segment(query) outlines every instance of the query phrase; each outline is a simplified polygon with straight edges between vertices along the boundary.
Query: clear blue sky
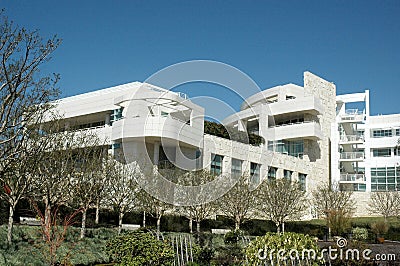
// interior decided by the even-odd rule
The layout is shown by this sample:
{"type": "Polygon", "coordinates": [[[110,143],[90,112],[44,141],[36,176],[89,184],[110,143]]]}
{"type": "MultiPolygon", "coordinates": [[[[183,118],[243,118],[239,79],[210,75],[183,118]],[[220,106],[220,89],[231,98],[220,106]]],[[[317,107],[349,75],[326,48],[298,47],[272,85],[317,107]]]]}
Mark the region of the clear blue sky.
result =
{"type": "MultiPolygon", "coordinates": [[[[6,8],[6,15],[20,25],[39,30],[44,37],[56,34],[64,40],[61,46],[54,54],[52,60],[44,70],[61,74],[60,88],[64,97],[133,81],[143,81],[155,72],[172,64],[188,60],[205,59],[220,61],[236,67],[245,72],[263,89],[287,83],[303,84],[303,71],[310,71],[336,84],[338,94],[356,92],[371,89],[371,114],[400,113],[400,1],[189,1],[32,1],[2,0],[0,6],[6,8]]],[[[215,93],[212,89],[203,93],[227,99],[223,92],[215,93]]],[[[239,100],[232,97],[231,101],[239,107],[239,100]]],[[[189,90],[189,96],[197,93],[189,90]]]]}

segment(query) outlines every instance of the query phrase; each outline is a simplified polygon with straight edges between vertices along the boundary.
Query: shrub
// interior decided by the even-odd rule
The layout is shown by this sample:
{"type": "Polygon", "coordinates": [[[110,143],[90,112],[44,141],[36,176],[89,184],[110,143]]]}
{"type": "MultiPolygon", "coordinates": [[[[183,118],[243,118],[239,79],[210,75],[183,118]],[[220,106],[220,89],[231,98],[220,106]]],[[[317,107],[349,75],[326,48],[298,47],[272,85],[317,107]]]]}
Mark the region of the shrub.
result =
{"type": "MultiPolygon", "coordinates": [[[[315,256],[310,256],[310,260],[315,264],[320,263],[319,259],[321,255],[319,248],[315,240],[311,236],[300,234],[287,232],[289,233],[267,233],[265,236],[259,237],[252,241],[246,249],[246,254],[249,265],[262,265],[269,262],[273,265],[281,263],[283,259],[287,259],[285,262],[293,257],[292,264],[301,265],[303,250],[315,250],[315,256]],[[278,257],[278,250],[283,250],[286,252],[280,257],[278,257]]],[[[305,252],[305,259],[308,258],[308,252],[305,252]]]]}
{"type": "Polygon", "coordinates": [[[365,228],[355,227],[357,228],[353,228],[352,231],[353,238],[356,240],[360,240],[364,241],[367,240],[368,236],[368,230],[365,228]]]}
{"type": "Polygon", "coordinates": [[[378,221],[376,222],[371,224],[371,229],[378,237],[387,233],[389,229],[389,226],[386,221],[378,221]]]}
{"type": "Polygon", "coordinates": [[[106,246],[108,253],[112,256],[114,261],[118,263],[122,266],[151,265],[173,265],[174,253],[171,246],[167,243],[156,239],[151,233],[140,230],[139,231],[129,232],[118,236],[108,241],[106,246]]]}
{"type": "Polygon", "coordinates": [[[232,230],[230,231],[224,235],[224,240],[225,244],[234,244],[238,242],[241,237],[243,237],[244,233],[240,230],[232,230]]]}

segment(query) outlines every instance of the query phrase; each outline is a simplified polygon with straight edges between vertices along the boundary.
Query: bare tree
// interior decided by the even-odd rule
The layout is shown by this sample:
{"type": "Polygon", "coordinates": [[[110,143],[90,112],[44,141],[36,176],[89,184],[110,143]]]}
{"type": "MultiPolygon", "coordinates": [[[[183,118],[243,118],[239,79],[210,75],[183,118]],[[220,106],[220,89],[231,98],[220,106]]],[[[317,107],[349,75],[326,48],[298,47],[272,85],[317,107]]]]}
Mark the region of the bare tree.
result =
{"type": "Polygon", "coordinates": [[[398,216],[400,213],[400,193],[397,191],[384,191],[382,192],[372,192],[369,204],[369,210],[373,213],[383,215],[384,219],[386,223],[389,216],[398,216]]]}
{"type": "Polygon", "coordinates": [[[74,149],[75,167],[71,177],[71,199],[73,206],[78,208],[82,211],[81,229],[80,238],[84,238],[86,230],[86,224],[87,212],[92,205],[95,204],[97,195],[99,190],[103,190],[104,186],[103,179],[103,164],[107,151],[107,150],[104,146],[100,145],[97,137],[91,134],[87,135],[85,133],[85,144],[90,144],[84,148],[74,149]]]}
{"type": "Polygon", "coordinates": [[[108,176],[108,180],[107,185],[105,189],[107,196],[105,200],[107,206],[111,207],[118,212],[118,222],[118,233],[122,232],[121,231],[123,218],[125,214],[134,210],[139,205],[138,201],[139,188],[136,180],[141,174],[140,168],[134,163],[126,164],[121,163],[109,157],[106,168],[106,173],[108,176]]]}
{"type": "MultiPolygon", "coordinates": [[[[216,213],[216,206],[215,202],[208,202],[210,203],[205,203],[198,205],[184,206],[179,208],[179,213],[188,218],[189,222],[190,232],[193,233],[193,227],[192,222],[195,221],[196,223],[196,232],[200,234],[200,225],[202,221],[216,213]]],[[[181,175],[177,182],[181,185],[191,186],[195,186],[202,185],[213,180],[216,177],[209,172],[204,170],[200,170],[198,171],[191,172],[181,175]]]]}
{"type": "Polygon", "coordinates": [[[255,211],[257,195],[255,190],[250,190],[249,178],[243,174],[239,179],[235,186],[231,189],[223,196],[217,201],[220,210],[228,217],[232,219],[235,223],[235,229],[238,230],[243,222],[247,219],[249,219],[255,215],[254,211],[255,211]]]}
{"type": "Polygon", "coordinates": [[[322,216],[326,221],[329,232],[329,238],[333,227],[340,229],[340,226],[336,226],[336,223],[339,222],[344,225],[348,219],[351,217],[354,211],[355,207],[355,202],[352,196],[353,191],[340,191],[337,185],[324,184],[319,186],[312,192],[313,198],[313,204],[318,214],[322,216]]]}
{"type": "Polygon", "coordinates": [[[32,174],[26,173],[27,165],[22,164],[22,160],[31,163],[39,146],[27,145],[37,133],[37,127],[33,126],[40,123],[45,112],[52,106],[48,103],[58,96],[58,90],[54,87],[58,79],[57,75],[52,76],[39,75],[39,67],[50,58],[50,54],[57,48],[61,41],[55,37],[46,41],[42,40],[37,31],[30,31],[15,25],[0,13],[1,17],[0,38],[0,155],[0,183],[6,189],[2,192],[2,196],[10,205],[10,216],[8,228],[8,242],[11,242],[12,230],[13,225],[12,220],[16,204],[27,192],[29,180],[32,174]]]}
{"type": "Polygon", "coordinates": [[[258,189],[258,198],[259,202],[258,205],[262,215],[271,220],[276,224],[278,233],[282,227],[282,232],[284,232],[284,222],[295,219],[299,219],[307,207],[307,201],[304,190],[303,192],[297,182],[292,182],[286,179],[280,179],[275,181],[265,181],[258,189]]]}
{"type": "Polygon", "coordinates": [[[166,211],[172,208],[173,207],[169,204],[164,202],[154,197],[142,189],[138,194],[138,198],[140,202],[140,208],[145,212],[149,214],[153,217],[157,219],[157,235],[159,236],[160,232],[161,220],[162,216],[164,215],[166,211]]]}

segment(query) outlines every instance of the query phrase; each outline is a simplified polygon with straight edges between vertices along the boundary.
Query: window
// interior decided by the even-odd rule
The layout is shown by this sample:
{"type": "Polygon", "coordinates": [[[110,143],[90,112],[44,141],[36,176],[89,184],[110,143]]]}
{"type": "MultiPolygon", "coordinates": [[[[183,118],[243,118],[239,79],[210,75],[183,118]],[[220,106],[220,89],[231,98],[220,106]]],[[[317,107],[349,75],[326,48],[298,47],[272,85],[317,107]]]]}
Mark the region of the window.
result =
{"type": "Polygon", "coordinates": [[[287,95],[286,96],[286,100],[290,100],[295,99],[297,98],[295,96],[287,95]]]}
{"type": "Polygon", "coordinates": [[[396,167],[380,167],[378,168],[371,168],[371,190],[374,191],[395,191],[400,190],[400,167],[394,168],[396,167]]]}
{"type": "Polygon", "coordinates": [[[391,149],[389,148],[381,148],[377,149],[372,149],[373,157],[391,157],[391,149]]]}
{"type": "Polygon", "coordinates": [[[291,181],[292,175],[293,172],[289,170],[286,170],[285,168],[284,173],[284,178],[288,179],[287,180],[291,181]]]}
{"type": "Polygon", "coordinates": [[[386,130],[380,129],[376,129],[378,130],[373,130],[372,138],[373,136],[373,138],[388,137],[392,137],[392,130],[390,129],[384,129],[386,130]]]}
{"type": "Polygon", "coordinates": [[[302,191],[306,191],[306,179],[307,175],[302,173],[299,173],[299,177],[298,175],[300,188],[302,191]]]}
{"type": "Polygon", "coordinates": [[[112,126],[112,122],[122,119],[122,115],[124,108],[122,107],[118,108],[120,109],[115,109],[113,110],[113,114],[110,115],[110,123],[112,126]]]}
{"type": "Polygon", "coordinates": [[[215,154],[211,154],[211,167],[210,172],[215,175],[220,175],[222,172],[222,166],[223,156],[215,154]]]}
{"type": "Polygon", "coordinates": [[[395,132],[396,136],[400,136],[400,128],[397,128],[395,132]]]}
{"type": "Polygon", "coordinates": [[[234,158],[232,158],[231,173],[231,175],[237,177],[241,175],[242,173],[242,161],[234,158]]]}
{"type": "Polygon", "coordinates": [[[271,167],[270,167],[268,171],[268,181],[271,181],[276,179],[277,168],[271,167]]]}
{"type": "Polygon", "coordinates": [[[268,141],[268,150],[292,156],[300,158],[303,158],[304,150],[304,142],[303,140],[295,141],[277,140],[279,141],[268,141]]]}
{"type": "Polygon", "coordinates": [[[250,176],[253,184],[259,184],[260,182],[260,165],[256,163],[251,162],[250,165],[250,176]]]}

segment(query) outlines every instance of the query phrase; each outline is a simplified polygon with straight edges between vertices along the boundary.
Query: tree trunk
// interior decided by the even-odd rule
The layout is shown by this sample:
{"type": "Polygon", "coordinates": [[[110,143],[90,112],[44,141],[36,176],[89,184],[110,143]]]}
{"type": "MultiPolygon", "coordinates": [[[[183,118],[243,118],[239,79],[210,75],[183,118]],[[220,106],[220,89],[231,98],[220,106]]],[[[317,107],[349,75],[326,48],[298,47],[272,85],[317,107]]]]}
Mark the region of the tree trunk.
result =
{"type": "Polygon", "coordinates": [[[13,222],[14,216],[14,207],[11,203],[9,210],[9,219],[8,224],[7,241],[10,245],[12,241],[13,222]]]}
{"type": "Polygon", "coordinates": [[[190,232],[192,235],[193,231],[193,220],[191,217],[189,220],[189,226],[190,232]]]}
{"type": "Polygon", "coordinates": [[[157,223],[157,239],[159,239],[160,230],[161,216],[158,216],[157,223]]]}
{"type": "Polygon", "coordinates": [[[143,211],[143,226],[145,229],[146,225],[146,211],[143,211]]]}
{"type": "Polygon", "coordinates": [[[122,223],[124,214],[121,210],[119,213],[118,231],[118,234],[120,234],[122,229],[122,223]]]}
{"type": "Polygon", "coordinates": [[[86,225],[86,221],[87,209],[83,209],[85,210],[82,210],[82,223],[81,228],[80,237],[82,240],[85,236],[86,225]]]}
{"type": "Polygon", "coordinates": [[[197,221],[196,223],[197,229],[197,233],[200,233],[200,221],[197,221]]]}
{"type": "Polygon", "coordinates": [[[235,230],[239,230],[240,228],[240,221],[237,217],[235,220],[235,230]]]}
{"type": "Polygon", "coordinates": [[[282,222],[282,233],[285,233],[285,224],[286,223],[282,222]]]}
{"type": "Polygon", "coordinates": [[[47,231],[50,227],[51,211],[51,205],[49,201],[47,200],[45,203],[45,219],[44,224],[47,231]]]}
{"type": "Polygon", "coordinates": [[[277,230],[278,235],[280,232],[280,225],[278,222],[276,224],[277,230]]]}
{"type": "Polygon", "coordinates": [[[96,205],[95,207],[96,211],[95,218],[95,224],[99,224],[99,215],[100,201],[98,198],[96,201],[96,205]]]}

